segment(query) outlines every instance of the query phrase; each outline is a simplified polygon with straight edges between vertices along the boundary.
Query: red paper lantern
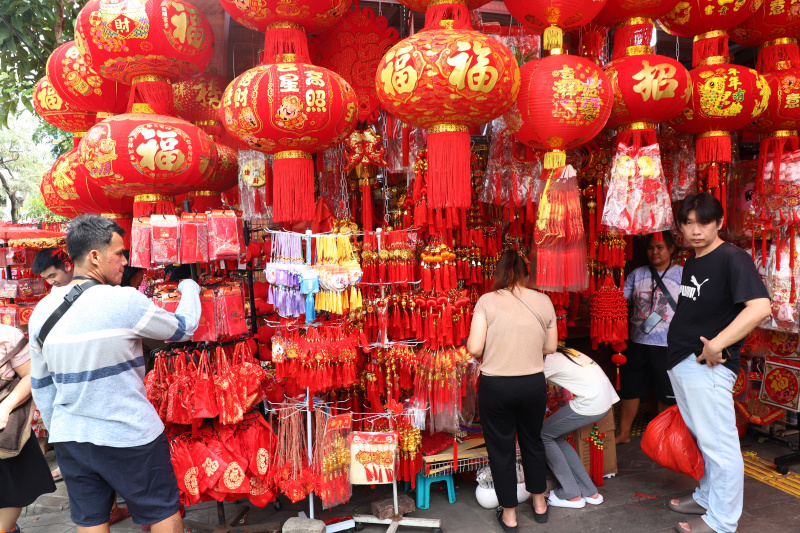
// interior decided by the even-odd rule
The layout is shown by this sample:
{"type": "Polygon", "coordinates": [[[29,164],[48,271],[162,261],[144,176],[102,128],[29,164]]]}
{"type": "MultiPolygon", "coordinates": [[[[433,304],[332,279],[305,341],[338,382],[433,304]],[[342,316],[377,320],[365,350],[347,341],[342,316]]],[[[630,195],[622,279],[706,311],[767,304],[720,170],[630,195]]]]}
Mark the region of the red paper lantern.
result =
{"type": "Polygon", "coordinates": [[[549,50],[562,48],[563,31],[573,29],[588,24],[603,8],[608,0],[551,0],[547,2],[536,2],[529,0],[506,0],[506,6],[515,19],[525,26],[532,29],[538,33],[543,33],[543,48],[549,50]]]}
{"type": "Polygon", "coordinates": [[[721,3],[716,0],[685,0],[678,3],[670,13],[659,19],[659,23],[665,31],[674,36],[694,38],[693,53],[693,67],[699,66],[700,62],[706,58],[714,56],[728,56],[727,35],[726,31],[743,22],[755,14],[761,4],[760,0],[744,0],[728,3],[721,3]]]}
{"type": "Polygon", "coordinates": [[[727,31],[730,37],[737,43],[743,46],[750,47],[759,46],[767,42],[786,37],[800,37],[800,4],[791,2],[791,0],[770,0],[762,3],[753,16],[727,31]]]}
{"type": "Polygon", "coordinates": [[[580,145],[593,139],[605,125],[611,112],[613,93],[609,79],[596,64],[585,58],[562,55],[551,55],[540,60],[527,63],[521,69],[522,86],[517,103],[523,123],[514,135],[522,142],[534,148],[550,150],[545,154],[544,166],[547,170],[566,165],[566,150],[580,145]]]}
{"type": "Polygon", "coordinates": [[[598,15],[592,20],[592,24],[615,28],[612,58],[616,59],[626,54],[626,50],[630,47],[639,46],[650,46],[653,38],[654,26],[653,21],[667,15],[677,4],[679,0],[654,1],[650,0],[643,2],[635,0],[608,0],[598,15]]]}
{"type": "Polygon", "coordinates": [[[800,68],[793,66],[788,66],[784,68],[769,71],[762,74],[770,88],[770,95],[769,102],[765,111],[754,123],[748,126],[749,131],[764,133],[774,132],[780,130],[795,130],[800,129],[800,68]]]}
{"type": "Polygon", "coordinates": [[[314,64],[325,67],[337,73],[350,84],[358,98],[358,117],[360,121],[366,121],[380,105],[376,92],[374,76],[383,55],[398,41],[399,33],[393,28],[389,28],[387,20],[381,16],[376,16],[370,8],[350,10],[343,20],[333,28],[309,40],[309,44],[314,64]]]}
{"type": "Polygon", "coordinates": [[[78,150],[72,150],[59,157],[51,168],[44,174],[40,183],[40,192],[46,207],[56,214],[68,218],[75,218],[80,212],[74,205],[80,199],[74,184],[74,173],[72,169],[75,164],[74,158],[78,150]]]}
{"type": "Polygon", "coordinates": [[[203,186],[207,191],[220,192],[225,191],[233,187],[238,185],[238,151],[234,148],[222,143],[216,142],[217,154],[217,163],[211,176],[203,186]]]}
{"type": "Polygon", "coordinates": [[[442,29],[428,28],[396,44],[380,61],[375,80],[378,97],[387,111],[404,122],[428,130],[428,206],[433,208],[454,207],[468,208],[471,203],[469,143],[469,129],[490,121],[510,108],[519,92],[520,80],[519,69],[512,53],[494,38],[471,30],[467,17],[466,26],[460,29],[442,29]]]}
{"type": "Polygon", "coordinates": [[[177,116],[198,126],[213,125],[221,125],[220,107],[224,90],[229,85],[230,81],[227,77],[212,73],[204,72],[193,78],[173,84],[173,92],[175,112],[177,116]]]}
{"type": "Polygon", "coordinates": [[[95,114],[80,110],[65,101],[57,92],[46,75],[35,84],[32,97],[35,110],[40,117],[50,124],[61,130],[72,132],[85,132],[95,124],[95,114]]]}
{"type": "MultiPolygon", "coordinates": [[[[183,193],[195,188],[201,188],[212,173],[217,163],[217,148],[207,134],[195,126],[181,119],[152,114],[132,113],[112,117],[97,124],[84,136],[79,145],[80,161],[87,169],[92,180],[111,197],[146,195],[171,195],[183,193]]],[[[172,199],[167,197],[157,199],[171,204],[172,199]]]]}
{"type": "Polygon", "coordinates": [[[88,66],[103,76],[122,83],[131,84],[137,76],[156,76],[172,82],[193,77],[204,70],[213,53],[213,34],[207,19],[200,11],[184,0],[89,0],[81,10],[76,20],[75,41],[88,66]]]}
{"type": "Polygon", "coordinates": [[[300,2],[293,0],[218,0],[221,6],[236,21],[247,28],[260,32],[266,32],[269,27],[276,23],[289,23],[301,26],[308,33],[313,33],[321,29],[333,26],[348,10],[352,0],[304,0],[300,2]]]}
{"type": "Polygon", "coordinates": [[[47,73],[49,79],[58,93],[65,101],[79,109],[96,113],[107,113],[116,114],[123,113],[127,105],[130,93],[130,87],[101,76],[88,66],[73,40],[57,48],[49,57],[47,63],[47,73]]]}
{"type": "Polygon", "coordinates": [[[656,143],[655,128],[656,124],[669,120],[681,113],[692,94],[689,72],[675,59],[664,56],[649,54],[623,56],[608,63],[604,68],[614,93],[612,109],[606,126],[626,131],[619,131],[617,142],[628,144],[647,145],[656,143]],[[639,141],[633,139],[647,131],[647,138],[639,141]],[[619,138],[623,134],[630,138],[624,141],[619,138]]]}
{"type": "MultiPolygon", "coordinates": [[[[431,8],[444,3],[439,0],[399,0],[399,2],[414,11],[421,12],[426,12],[431,8]]],[[[458,3],[465,5],[468,10],[474,10],[490,2],[492,0],[462,0],[461,2],[453,1],[449,3],[455,4],[458,3]]]]}
{"type": "Polygon", "coordinates": [[[351,87],[338,75],[324,68],[308,64],[285,62],[258,66],[237,77],[226,89],[223,96],[223,122],[228,131],[254,149],[275,155],[273,166],[275,181],[273,220],[280,222],[311,220],[314,212],[312,152],[324,150],[338,144],[352,132],[357,122],[357,98],[351,87]]]}

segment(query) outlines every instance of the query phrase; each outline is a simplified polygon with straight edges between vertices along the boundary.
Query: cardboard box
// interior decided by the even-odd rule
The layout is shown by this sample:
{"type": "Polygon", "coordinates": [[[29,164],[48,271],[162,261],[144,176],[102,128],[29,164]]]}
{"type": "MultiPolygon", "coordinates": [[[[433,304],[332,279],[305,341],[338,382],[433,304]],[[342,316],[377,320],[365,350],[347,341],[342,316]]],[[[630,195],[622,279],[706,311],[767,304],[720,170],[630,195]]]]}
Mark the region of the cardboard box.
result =
{"type": "Polygon", "coordinates": [[[594,425],[598,426],[600,433],[605,432],[603,451],[603,461],[604,465],[603,472],[604,476],[613,474],[617,474],[617,463],[615,443],[615,423],[612,409],[603,419],[594,424],[586,426],[574,432],[574,441],[576,450],[588,474],[590,467],[590,445],[586,440],[592,432],[594,425]]]}

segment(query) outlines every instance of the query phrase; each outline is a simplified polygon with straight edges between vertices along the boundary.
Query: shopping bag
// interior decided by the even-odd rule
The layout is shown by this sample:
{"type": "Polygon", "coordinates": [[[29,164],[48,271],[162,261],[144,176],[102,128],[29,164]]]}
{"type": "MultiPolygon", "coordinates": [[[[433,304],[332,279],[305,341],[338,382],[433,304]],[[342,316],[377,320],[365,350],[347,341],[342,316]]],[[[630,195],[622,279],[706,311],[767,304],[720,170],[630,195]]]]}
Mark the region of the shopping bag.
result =
{"type": "Polygon", "coordinates": [[[695,439],[684,422],[677,405],[668,408],[649,423],[641,440],[641,448],[648,456],[659,464],[674,471],[685,474],[697,480],[702,478],[704,471],[704,461],[695,439]]]}

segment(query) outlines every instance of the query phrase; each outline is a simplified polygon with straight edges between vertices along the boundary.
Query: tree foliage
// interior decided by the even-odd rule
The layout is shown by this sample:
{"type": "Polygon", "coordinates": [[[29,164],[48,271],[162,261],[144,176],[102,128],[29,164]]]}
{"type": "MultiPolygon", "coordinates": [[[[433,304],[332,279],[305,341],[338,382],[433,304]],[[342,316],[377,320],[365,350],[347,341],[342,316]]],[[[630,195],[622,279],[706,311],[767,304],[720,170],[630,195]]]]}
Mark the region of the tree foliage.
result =
{"type": "Polygon", "coordinates": [[[7,127],[9,119],[23,106],[33,113],[33,108],[31,96],[33,87],[38,80],[46,74],[46,62],[51,52],[65,42],[74,39],[74,21],[78,13],[87,0],[0,0],[0,125],[7,127]]]}

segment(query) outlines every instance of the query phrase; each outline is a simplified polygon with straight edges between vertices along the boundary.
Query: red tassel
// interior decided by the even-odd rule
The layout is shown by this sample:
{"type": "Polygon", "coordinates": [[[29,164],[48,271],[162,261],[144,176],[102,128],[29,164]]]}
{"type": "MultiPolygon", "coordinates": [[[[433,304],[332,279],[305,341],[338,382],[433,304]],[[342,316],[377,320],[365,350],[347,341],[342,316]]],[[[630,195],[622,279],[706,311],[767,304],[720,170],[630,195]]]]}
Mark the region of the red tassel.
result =
{"type": "Polygon", "coordinates": [[[440,267],[436,268],[435,266],[434,270],[435,292],[439,294],[443,293],[442,278],[442,268],[440,267]]]}
{"type": "Polygon", "coordinates": [[[410,126],[406,125],[403,125],[402,130],[402,165],[406,168],[409,164],[410,138],[410,126]]]}
{"type": "MultiPolygon", "coordinates": [[[[373,212],[371,190],[368,179],[364,179],[362,189],[362,217],[363,231],[373,231],[373,212]]],[[[318,155],[318,160],[321,159],[321,154],[318,155]]]]}
{"type": "Polygon", "coordinates": [[[438,132],[434,129],[428,133],[428,198],[429,206],[433,208],[454,207],[467,208],[471,205],[470,158],[470,137],[468,131],[446,131],[438,132]]]}
{"type": "Polygon", "coordinates": [[[424,292],[429,292],[432,290],[431,269],[423,266],[422,269],[422,287],[424,292]]]}
{"type": "Polygon", "coordinates": [[[172,85],[165,79],[162,81],[147,81],[137,82],[132,85],[126,112],[129,113],[133,112],[133,103],[149,104],[153,114],[171,116],[175,116],[173,92],[172,85]]]}
{"type": "Polygon", "coordinates": [[[137,218],[141,216],[148,216],[152,214],[166,214],[175,215],[176,211],[174,198],[170,196],[156,194],[152,195],[143,195],[134,197],[133,210],[133,217],[137,218]]]}
{"type": "Polygon", "coordinates": [[[616,374],[616,390],[621,390],[620,370],[620,365],[617,365],[616,374]]]}
{"type": "Polygon", "coordinates": [[[703,60],[713,56],[720,56],[729,57],[728,34],[724,35],[708,38],[693,42],[693,68],[696,68],[703,60]]]}
{"type": "Polygon", "coordinates": [[[307,38],[304,30],[296,27],[279,27],[277,28],[272,28],[265,32],[263,64],[270,64],[282,62],[284,54],[294,54],[295,57],[293,61],[299,63],[311,63],[310,57],[307,44],[307,38]]]}
{"type": "Polygon", "coordinates": [[[731,139],[729,134],[725,133],[724,135],[704,136],[698,136],[696,142],[696,162],[699,163],[731,163],[731,139]]]}
{"type": "Polygon", "coordinates": [[[304,157],[296,157],[298,151],[290,151],[276,153],[273,162],[274,191],[273,198],[273,222],[296,222],[313,220],[315,208],[314,195],[314,164],[310,153],[302,152],[304,157]]]}

